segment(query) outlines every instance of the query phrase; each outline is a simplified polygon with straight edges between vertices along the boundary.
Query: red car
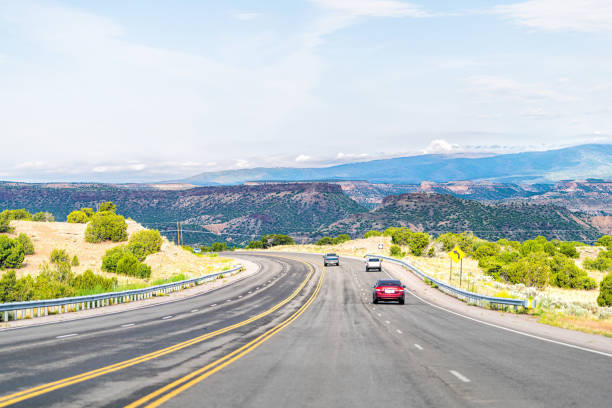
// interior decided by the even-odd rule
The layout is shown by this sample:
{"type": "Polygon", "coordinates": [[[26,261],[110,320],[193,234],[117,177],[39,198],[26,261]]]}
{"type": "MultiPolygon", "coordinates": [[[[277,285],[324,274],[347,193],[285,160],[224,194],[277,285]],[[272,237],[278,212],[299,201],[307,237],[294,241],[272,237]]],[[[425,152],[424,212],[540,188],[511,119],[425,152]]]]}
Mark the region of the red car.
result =
{"type": "Polygon", "coordinates": [[[401,281],[397,280],[378,280],[378,282],[374,285],[373,290],[373,303],[377,303],[382,300],[383,301],[398,301],[400,305],[405,303],[405,296],[404,292],[405,286],[401,284],[401,281]]]}

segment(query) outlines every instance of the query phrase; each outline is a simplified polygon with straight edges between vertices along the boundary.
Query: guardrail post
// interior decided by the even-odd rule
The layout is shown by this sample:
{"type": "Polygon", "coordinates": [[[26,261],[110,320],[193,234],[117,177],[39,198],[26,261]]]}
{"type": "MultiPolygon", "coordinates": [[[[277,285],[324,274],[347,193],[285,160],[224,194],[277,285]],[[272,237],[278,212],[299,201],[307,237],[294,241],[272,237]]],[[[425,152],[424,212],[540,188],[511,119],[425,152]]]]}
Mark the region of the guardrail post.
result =
{"type": "Polygon", "coordinates": [[[9,317],[8,311],[5,311],[3,314],[3,321],[6,322],[8,321],[9,317]]]}

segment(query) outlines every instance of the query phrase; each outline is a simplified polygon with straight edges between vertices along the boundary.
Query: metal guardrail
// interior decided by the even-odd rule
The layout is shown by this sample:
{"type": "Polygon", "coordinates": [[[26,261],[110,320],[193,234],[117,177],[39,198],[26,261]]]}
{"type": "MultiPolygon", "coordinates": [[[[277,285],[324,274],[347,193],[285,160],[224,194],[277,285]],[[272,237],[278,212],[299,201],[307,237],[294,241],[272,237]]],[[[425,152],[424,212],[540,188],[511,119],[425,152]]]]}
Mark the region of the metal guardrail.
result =
{"type": "Polygon", "coordinates": [[[416,267],[404,261],[389,257],[372,254],[368,254],[365,256],[377,257],[397,263],[408,268],[423,280],[427,280],[438,286],[440,290],[457,298],[476,303],[481,306],[483,305],[483,300],[491,304],[497,304],[514,306],[516,309],[519,305],[527,308],[531,306],[529,300],[506,298],[487,296],[464,290],[453,286],[438,280],[428,275],[416,267]]]}
{"type": "Polygon", "coordinates": [[[57,314],[83,310],[150,298],[156,296],[160,296],[217,279],[220,275],[232,275],[240,271],[243,267],[237,264],[232,269],[198,277],[175,282],[138,289],[116,292],[110,292],[92,295],[44,300],[21,302],[0,303],[0,316],[3,322],[35,317],[46,316],[50,313],[57,314]]]}

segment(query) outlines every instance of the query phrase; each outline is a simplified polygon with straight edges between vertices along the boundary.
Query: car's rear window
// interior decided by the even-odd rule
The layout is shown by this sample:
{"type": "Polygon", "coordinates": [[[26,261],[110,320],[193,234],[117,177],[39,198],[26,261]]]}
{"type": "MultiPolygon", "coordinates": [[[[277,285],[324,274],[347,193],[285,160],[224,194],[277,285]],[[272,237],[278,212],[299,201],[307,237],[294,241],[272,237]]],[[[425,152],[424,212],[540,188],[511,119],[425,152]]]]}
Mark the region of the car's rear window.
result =
{"type": "Polygon", "coordinates": [[[377,286],[401,286],[401,282],[398,280],[379,280],[377,286]]]}
{"type": "Polygon", "coordinates": [[[326,254],[326,256],[330,257],[337,256],[335,253],[330,253],[326,254]]]}
{"type": "Polygon", "coordinates": [[[379,262],[379,259],[377,258],[369,258],[368,261],[371,262],[379,262]]]}

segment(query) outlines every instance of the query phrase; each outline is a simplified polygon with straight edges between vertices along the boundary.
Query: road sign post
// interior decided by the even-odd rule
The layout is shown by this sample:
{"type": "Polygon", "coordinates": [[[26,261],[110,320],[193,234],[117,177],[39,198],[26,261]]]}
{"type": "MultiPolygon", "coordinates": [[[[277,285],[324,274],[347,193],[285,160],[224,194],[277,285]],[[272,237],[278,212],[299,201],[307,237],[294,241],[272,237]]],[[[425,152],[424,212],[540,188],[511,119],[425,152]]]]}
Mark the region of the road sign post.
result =
{"type": "Polygon", "coordinates": [[[449,279],[449,283],[452,283],[452,263],[455,262],[455,263],[460,262],[460,286],[461,288],[462,278],[462,260],[464,256],[465,258],[465,253],[458,247],[460,246],[455,246],[448,254],[451,260],[450,265],[449,279]]]}

